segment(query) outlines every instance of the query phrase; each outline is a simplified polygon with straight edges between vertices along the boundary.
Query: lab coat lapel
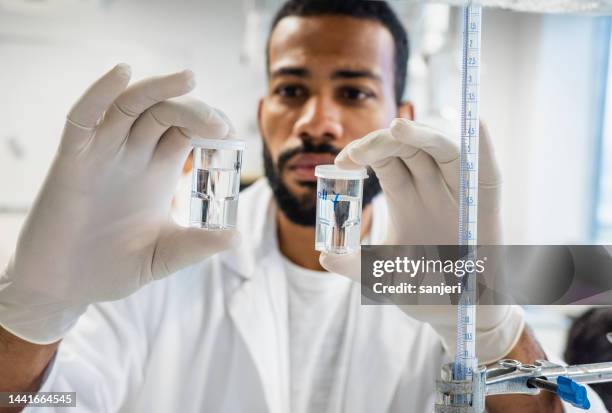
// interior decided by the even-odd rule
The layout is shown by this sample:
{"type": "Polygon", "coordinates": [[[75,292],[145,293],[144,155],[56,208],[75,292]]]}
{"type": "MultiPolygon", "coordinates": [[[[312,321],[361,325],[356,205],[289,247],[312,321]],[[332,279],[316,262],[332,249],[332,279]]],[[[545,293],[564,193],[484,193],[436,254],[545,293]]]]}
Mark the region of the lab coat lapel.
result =
{"type": "MultiPolygon", "coordinates": [[[[396,327],[402,324],[402,317],[406,317],[396,306],[361,305],[361,288],[356,283],[351,293],[350,313],[347,326],[352,344],[349,350],[348,369],[344,386],[346,390],[344,408],[336,410],[351,413],[383,412],[387,410],[391,404],[408,357],[409,339],[404,332],[405,330],[396,327]]],[[[387,219],[387,209],[386,200],[382,194],[373,199],[373,220],[368,244],[381,244],[386,233],[387,219]]]]}
{"type": "Polygon", "coordinates": [[[273,260],[268,259],[262,261],[252,278],[244,282],[231,298],[229,304],[230,315],[252,357],[259,374],[269,408],[269,413],[284,413],[289,411],[288,386],[289,380],[286,294],[284,278],[274,264],[273,260]]]}
{"type": "Polygon", "coordinates": [[[238,226],[243,239],[243,244],[248,243],[248,248],[239,248],[223,255],[223,261],[243,278],[241,284],[228,298],[229,313],[253,360],[258,372],[269,408],[269,413],[285,413],[289,411],[289,375],[287,301],[286,284],[276,238],[275,211],[270,190],[266,182],[258,181],[241,200],[240,206],[246,208],[239,211],[239,221],[238,226]]]}
{"type": "Polygon", "coordinates": [[[355,309],[351,314],[349,322],[354,330],[352,334],[353,345],[350,353],[346,378],[346,391],[343,412],[352,413],[382,412],[387,411],[392,401],[403,371],[406,366],[410,343],[402,329],[397,328],[401,323],[402,314],[398,314],[396,307],[379,305],[365,306],[361,305],[360,287],[356,285],[351,296],[352,303],[351,308],[355,309]]]}
{"type": "MultiPolygon", "coordinates": [[[[270,189],[266,181],[259,181],[241,201],[239,213],[239,227],[244,243],[249,243],[249,248],[240,248],[221,254],[224,263],[243,278],[240,286],[228,297],[229,313],[247,348],[259,373],[270,413],[285,413],[290,411],[289,396],[289,354],[287,289],[276,235],[275,210],[270,189]]],[[[347,374],[339,377],[336,384],[339,397],[332,401],[333,410],[354,413],[383,411],[390,405],[406,362],[409,343],[397,327],[397,308],[382,306],[360,306],[360,289],[357,285],[351,293],[350,310],[341,364],[347,365],[347,374]]],[[[380,242],[386,222],[385,218],[386,206],[382,197],[375,197],[371,243],[380,242]]]]}

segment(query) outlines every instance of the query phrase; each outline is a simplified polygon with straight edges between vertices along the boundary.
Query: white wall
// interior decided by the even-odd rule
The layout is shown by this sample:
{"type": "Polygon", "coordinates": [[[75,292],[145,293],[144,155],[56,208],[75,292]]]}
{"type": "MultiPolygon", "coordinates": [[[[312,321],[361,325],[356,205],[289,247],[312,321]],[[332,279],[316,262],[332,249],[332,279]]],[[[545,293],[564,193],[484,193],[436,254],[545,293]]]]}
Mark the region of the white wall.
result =
{"type": "Polygon", "coordinates": [[[79,2],[55,12],[35,13],[17,13],[0,9],[0,89],[5,97],[0,103],[0,207],[26,208],[30,203],[42,179],[59,140],[65,114],[84,88],[105,71],[118,62],[124,61],[132,66],[134,80],[149,75],[191,68],[196,73],[198,85],[194,93],[211,104],[224,109],[236,124],[241,135],[252,139],[256,139],[253,121],[257,98],[263,87],[263,76],[240,63],[240,55],[243,39],[243,10],[241,0],[228,0],[221,2],[143,2],[137,1],[115,2],[101,9],[96,2],[79,2]],[[22,157],[14,157],[16,144],[22,157]]]}
{"type": "Polygon", "coordinates": [[[578,243],[588,241],[592,192],[593,188],[596,98],[595,72],[592,63],[596,54],[594,47],[594,19],[568,16],[543,17],[533,32],[523,33],[520,37],[521,44],[534,45],[519,55],[518,59],[525,59],[525,63],[515,77],[515,85],[519,95],[514,103],[516,110],[511,113],[512,135],[507,135],[504,144],[505,148],[512,147],[511,151],[515,156],[505,160],[505,170],[508,176],[521,167],[520,179],[509,180],[505,198],[511,198],[509,206],[525,211],[523,216],[512,216],[508,221],[508,229],[517,228],[516,235],[531,243],[578,243]]]}
{"type": "MultiPolygon", "coordinates": [[[[225,110],[234,121],[241,136],[250,140],[246,163],[246,175],[260,172],[260,145],[255,122],[256,102],[265,89],[265,78],[260,66],[244,64],[245,12],[242,0],[165,2],[161,1],[128,0],[119,2],[72,2],[60,9],[34,13],[0,10],[0,89],[5,97],[0,102],[0,209],[26,209],[38,188],[57,145],[65,113],[86,85],[120,60],[132,64],[135,78],[189,67],[195,71],[199,82],[195,94],[208,102],[225,110]]],[[[507,242],[516,243],[546,243],[587,241],[593,148],[593,83],[592,68],[594,19],[590,17],[534,15],[487,9],[483,21],[482,116],[490,127],[504,174],[504,221],[507,242]]],[[[432,58],[435,100],[455,113],[459,102],[457,38],[451,39],[444,53],[432,58]]],[[[427,99],[418,79],[412,79],[409,85],[420,118],[426,118],[419,109],[426,107],[427,99]]],[[[262,32],[253,40],[250,31],[247,37],[255,45],[263,43],[262,32]]],[[[0,238],[10,233],[0,219],[0,238]]],[[[458,33],[455,20],[451,26],[451,35],[458,33]]]]}
{"type": "MultiPolygon", "coordinates": [[[[244,38],[252,46],[250,58],[263,43],[265,29],[245,32],[243,0],[166,2],[161,0],[85,1],[65,1],[65,6],[58,10],[49,9],[44,2],[15,2],[29,12],[0,9],[0,127],[0,267],[8,260],[23,218],[23,213],[1,213],[8,209],[25,210],[30,204],[57,146],[65,114],[84,88],[104,71],[121,61],[131,63],[135,79],[148,75],[190,68],[195,71],[198,81],[195,95],[226,111],[237,127],[239,134],[250,142],[245,165],[247,175],[259,173],[261,166],[261,148],[256,129],[255,114],[257,100],[266,87],[260,61],[244,62],[244,38]]],[[[533,15],[503,11],[486,10],[483,20],[482,116],[489,125],[504,175],[504,225],[507,243],[558,243],[587,241],[593,150],[594,79],[592,74],[594,19],[589,17],[533,15]]],[[[450,26],[451,40],[440,53],[431,57],[432,70],[423,77],[410,79],[409,96],[415,100],[419,120],[427,119],[451,131],[458,131],[456,119],[459,97],[457,19],[450,26]],[[433,115],[428,112],[432,105],[442,112],[433,115]],[[433,86],[434,96],[427,96],[433,86]]],[[[562,351],[564,320],[552,326],[549,316],[532,321],[554,350],[562,351]]],[[[273,5],[276,1],[269,0],[258,3],[273,5]]]]}
{"type": "MultiPolygon", "coordinates": [[[[504,178],[503,195],[504,230],[506,243],[536,244],[573,243],[589,242],[595,149],[595,119],[598,88],[595,65],[600,42],[596,41],[598,18],[583,16],[531,14],[485,9],[483,19],[481,83],[481,116],[490,130],[504,178]]],[[[461,13],[455,10],[446,44],[437,53],[427,56],[426,62],[413,58],[408,97],[415,102],[417,119],[444,129],[458,140],[459,120],[461,13]],[[421,72],[425,63],[428,71],[425,75],[421,72]]]]}
{"type": "Polygon", "coordinates": [[[486,10],[483,17],[481,100],[481,117],[486,121],[494,141],[504,180],[503,205],[505,239],[507,243],[520,243],[543,244],[588,242],[593,184],[595,135],[594,123],[597,86],[594,74],[596,18],[581,16],[529,14],[495,10],[486,10]]]}

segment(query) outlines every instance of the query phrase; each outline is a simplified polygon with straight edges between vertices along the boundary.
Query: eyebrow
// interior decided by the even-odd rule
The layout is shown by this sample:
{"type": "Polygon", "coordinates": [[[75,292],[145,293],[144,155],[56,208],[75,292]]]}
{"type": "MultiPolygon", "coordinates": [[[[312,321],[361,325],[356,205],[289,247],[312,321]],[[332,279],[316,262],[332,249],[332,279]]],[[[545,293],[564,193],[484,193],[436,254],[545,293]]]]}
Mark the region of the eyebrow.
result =
{"type": "MultiPolygon", "coordinates": [[[[369,70],[340,69],[334,72],[331,77],[333,79],[346,79],[367,78],[375,80],[379,82],[382,81],[380,76],[369,70]]],[[[271,76],[272,78],[282,76],[308,77],[312,74],[308,69],[301,67],[282,67],[272,71],[271,76]]]]}
{"type": "Polygon", "coordinates": [[[368,70],[356,70],[344,69],[336,71],[332,76],[332,79],[344,79],[365,78],[369,78],[380,82],[381,80],[380,76],[368,70]]]}
{"type": "Polygon", "coordinates": [[[280,76],[287,76],[306,77],[310,76],[310,71],[304,68],[300,67],[282,67],[271,72],[271,76],[272,78],[280,76]]]}

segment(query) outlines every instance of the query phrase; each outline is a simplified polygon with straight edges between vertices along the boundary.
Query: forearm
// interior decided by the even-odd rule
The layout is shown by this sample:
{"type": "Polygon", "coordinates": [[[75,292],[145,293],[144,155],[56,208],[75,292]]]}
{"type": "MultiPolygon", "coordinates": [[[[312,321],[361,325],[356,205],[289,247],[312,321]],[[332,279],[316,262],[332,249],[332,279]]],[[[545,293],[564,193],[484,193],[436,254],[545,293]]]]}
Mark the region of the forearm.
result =
{"type": "MultiPolygon", "coordinates": [[[[487,397],[486,402],[486,408],[489,413],[496,413],[500,412],[507,413],[537,413],[541,412],[552,413],[562,413],[564,410],[561,401],[555,394],[545,391],[541,391],[539,395],[535,396],[523,395],[500,395],[487,397]]],[[[523,363],[532,363],[537,359],[546,359],[546,356],[533,335],[528,326],[526,326],[517,344],[505,358],[515,359],[523,363]]]]}
{"type": "MultiPolygon", "coordinates": [[[[17,337],[0,327],[0,391],[5,392],[32,391],[37,391],[41,383],[42,376],[45,369],[59,345],[60,341],[46,345],[39,345],[30,343],[17,337]]],[[[6,408],[0,407],[0,413],[16,412],[15,408],[6,408]]]]}

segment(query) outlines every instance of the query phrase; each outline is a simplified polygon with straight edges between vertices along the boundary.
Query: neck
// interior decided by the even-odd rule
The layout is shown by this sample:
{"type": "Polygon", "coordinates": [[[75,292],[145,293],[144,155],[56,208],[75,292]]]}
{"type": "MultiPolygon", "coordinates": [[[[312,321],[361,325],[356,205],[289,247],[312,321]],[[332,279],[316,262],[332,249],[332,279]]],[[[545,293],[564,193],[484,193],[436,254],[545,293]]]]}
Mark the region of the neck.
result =
{"type": "MultiPolygon", "coordinates": [[[[287,218],[279,209],[276,214],[279,248],[282,254],[292,262],[304,268],[319,271],[325,271],[319,262],[319,257],[320,253],[314,249],[315,239],[315,227],[302,226],[294,223],[287,218]]],[[[371,204],[363,208],[361,220],[361,238],[368,234],[371,228],[372,218],[372,206],[371,204]]]]}

